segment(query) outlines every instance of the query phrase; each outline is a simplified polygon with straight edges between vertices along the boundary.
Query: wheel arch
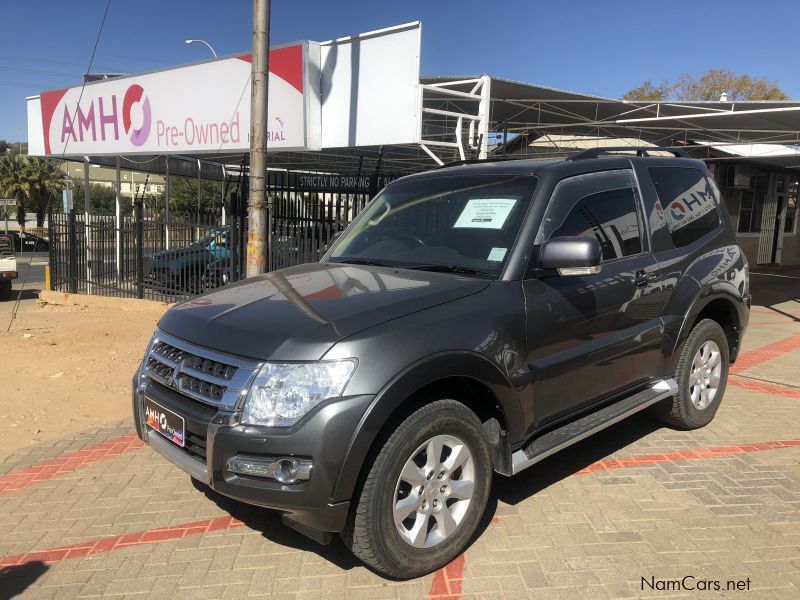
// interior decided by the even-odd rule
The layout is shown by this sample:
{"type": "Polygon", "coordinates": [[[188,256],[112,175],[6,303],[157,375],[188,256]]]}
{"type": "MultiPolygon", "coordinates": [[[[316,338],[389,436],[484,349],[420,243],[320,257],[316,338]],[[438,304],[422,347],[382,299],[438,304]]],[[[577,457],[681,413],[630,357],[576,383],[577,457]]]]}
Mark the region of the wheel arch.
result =
{"type": "Polygon", "coordinates": [[[747,322],[746,309],[741,298],[727,289],[711,288],[695,299],[684,317],[672,354],[670,362],[670,373],[675,371],[679,358],[687,339],[697,323],[707,318],[716,321],[724,331],[728,341],[731,363],[735,362],[740,346],[742,334],[747,322]]]}
{"type": "Polygon", "coordinates": [[[511,441],[524,434],[523,415],[516,391],[498,367],[481,355],[461,351],[437,354],[418,361],[395,376],[376,396],[363,416],[350,440],[333,492],[332,502],[350,500],[362,476],[364,468],[379,450],[381,444],[401,421],[415,410],[434,399],[447,398],[459,401],[472,410],[482,422],[492,451],[493,466],[496,471],[511,474],[511,441]]]}

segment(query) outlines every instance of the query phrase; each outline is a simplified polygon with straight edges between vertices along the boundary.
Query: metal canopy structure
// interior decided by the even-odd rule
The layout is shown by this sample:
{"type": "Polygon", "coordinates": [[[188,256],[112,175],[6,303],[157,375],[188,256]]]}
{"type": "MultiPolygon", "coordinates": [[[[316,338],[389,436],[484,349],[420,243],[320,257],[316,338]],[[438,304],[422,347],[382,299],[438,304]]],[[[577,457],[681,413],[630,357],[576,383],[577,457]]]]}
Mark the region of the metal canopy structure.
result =
{"type": "MultiPolygon", "coordinates": [[[[708,149],[710,144],[717,148],[732,145],[769,143],[790,146],[800,145],[800,102],[632,102],[573,92],[498,78],[491,78],[490,91],[489,131],[512,134],[525,134],[531,141],[547,134],[593,136],[599,140],[605,138],[629,138],[646,141],[658,145],[679,145],[708,149]],[[707,143],[697,144],[696,139],[707,143]]],[[[452,137],[457,125],[452,118],[426,114],[422,120],[423,135],[427,131],[446,139],[448,131],[452,137]]],[[[449,113],[474,113],[474,103],[465,98],[450,97],[436,103],[424,97],[425,104],[449,113]]],[[[475,78],[463,77],[437,77],[422,79],[422,87],[449,85],[455,91],[468,92],[475,78]]],[[[778,157],[754,155],[753,160],[772,161],[778,157]]],[[[778,160],[784,162],[794,159],[783,157],[778,160]]],[[[449,158],[457,159],[452,151],[449,158]]]]}

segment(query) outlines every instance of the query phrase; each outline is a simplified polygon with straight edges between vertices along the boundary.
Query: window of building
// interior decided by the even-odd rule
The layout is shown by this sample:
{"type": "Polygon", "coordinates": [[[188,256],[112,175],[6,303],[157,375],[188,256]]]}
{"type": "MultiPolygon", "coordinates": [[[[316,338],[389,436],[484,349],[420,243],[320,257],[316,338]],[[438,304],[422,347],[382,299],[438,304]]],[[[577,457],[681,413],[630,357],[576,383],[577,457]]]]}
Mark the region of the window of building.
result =
{"type": "Polygon", "coordinates": [[[768,181],[768,175],[762,174],[751,177],[751,188],[742,192],[737,232],[742,233],[757,233],[761,231],[761,223],[763,211],[763,206],[767,189],[768,181]]]}
{"type": "Polygon", "coordinates": [[[540,244],[550,239],[563,236],[593,237],[601,243],[603,262],[642,253],[639,220],[636,205],[637,201],[632,176],[629,169],[580,175],[563,180],[556,186],[536,241],[540,244]]]}
{"type": "Polygon", "coordinates": [[[718,208],[719,193],[712,179],[699,169],[683,167],[651,167],[649,171],[656,189],[659,201],[663,208],[674,247],[684,247],[717,228],[720,223],[718,208]]]}

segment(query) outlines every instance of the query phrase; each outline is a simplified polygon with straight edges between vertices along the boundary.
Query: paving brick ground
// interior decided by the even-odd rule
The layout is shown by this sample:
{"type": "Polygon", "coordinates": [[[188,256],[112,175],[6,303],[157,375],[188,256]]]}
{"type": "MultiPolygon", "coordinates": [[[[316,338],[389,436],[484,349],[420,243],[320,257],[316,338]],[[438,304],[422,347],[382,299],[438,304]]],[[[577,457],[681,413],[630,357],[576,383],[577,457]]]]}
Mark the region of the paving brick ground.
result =
{"type": "Polygon", "coordinates": [[[464,555],[435,574],[410,582],[387,581],[358,564],[338,542],[323,548],[284,527],[276,515],[226,500],[197,484],[133,438],[130,422],[123,422],[0,458],[0,598],[239,598],[252,596],[287,599],[474,598],[799,598],[800,590],[800,302],[790,299],[754,309],[742,354],[715,422],[700,431],[686,432],[664,428],[647,415],[639,415],[541,463],[513,479],[497,478],[483,533],[464,555]],[[689,575],[688,582],[719,581],[722,591],[689,591],[662,587],[689,575]],[[750,591],[725,591],[728,580],[741,581],[750,591]]]}

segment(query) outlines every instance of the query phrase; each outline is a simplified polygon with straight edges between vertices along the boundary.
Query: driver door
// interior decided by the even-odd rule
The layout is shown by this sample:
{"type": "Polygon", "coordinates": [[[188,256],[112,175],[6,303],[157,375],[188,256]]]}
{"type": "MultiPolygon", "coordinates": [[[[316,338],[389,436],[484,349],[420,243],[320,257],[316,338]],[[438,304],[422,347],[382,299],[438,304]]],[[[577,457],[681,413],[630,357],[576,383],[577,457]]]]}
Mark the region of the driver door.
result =
{"type": "Polygon", "coordinates": [[[564,276],[547,272],[543,276],[527,278],[523,283],[526,305],[528,351],[527,360],[533,382],[534,428],[658,375],[660,365],[662,296],[656,293],[660,288],[659,266],[647,247],[635,181],[629,168],[581,175],[563,179],[555,188],[536,240],[537,245],[561,236],[583,236],[597,238],[602,248],[601,273],[585,276],[564,276]]]}

